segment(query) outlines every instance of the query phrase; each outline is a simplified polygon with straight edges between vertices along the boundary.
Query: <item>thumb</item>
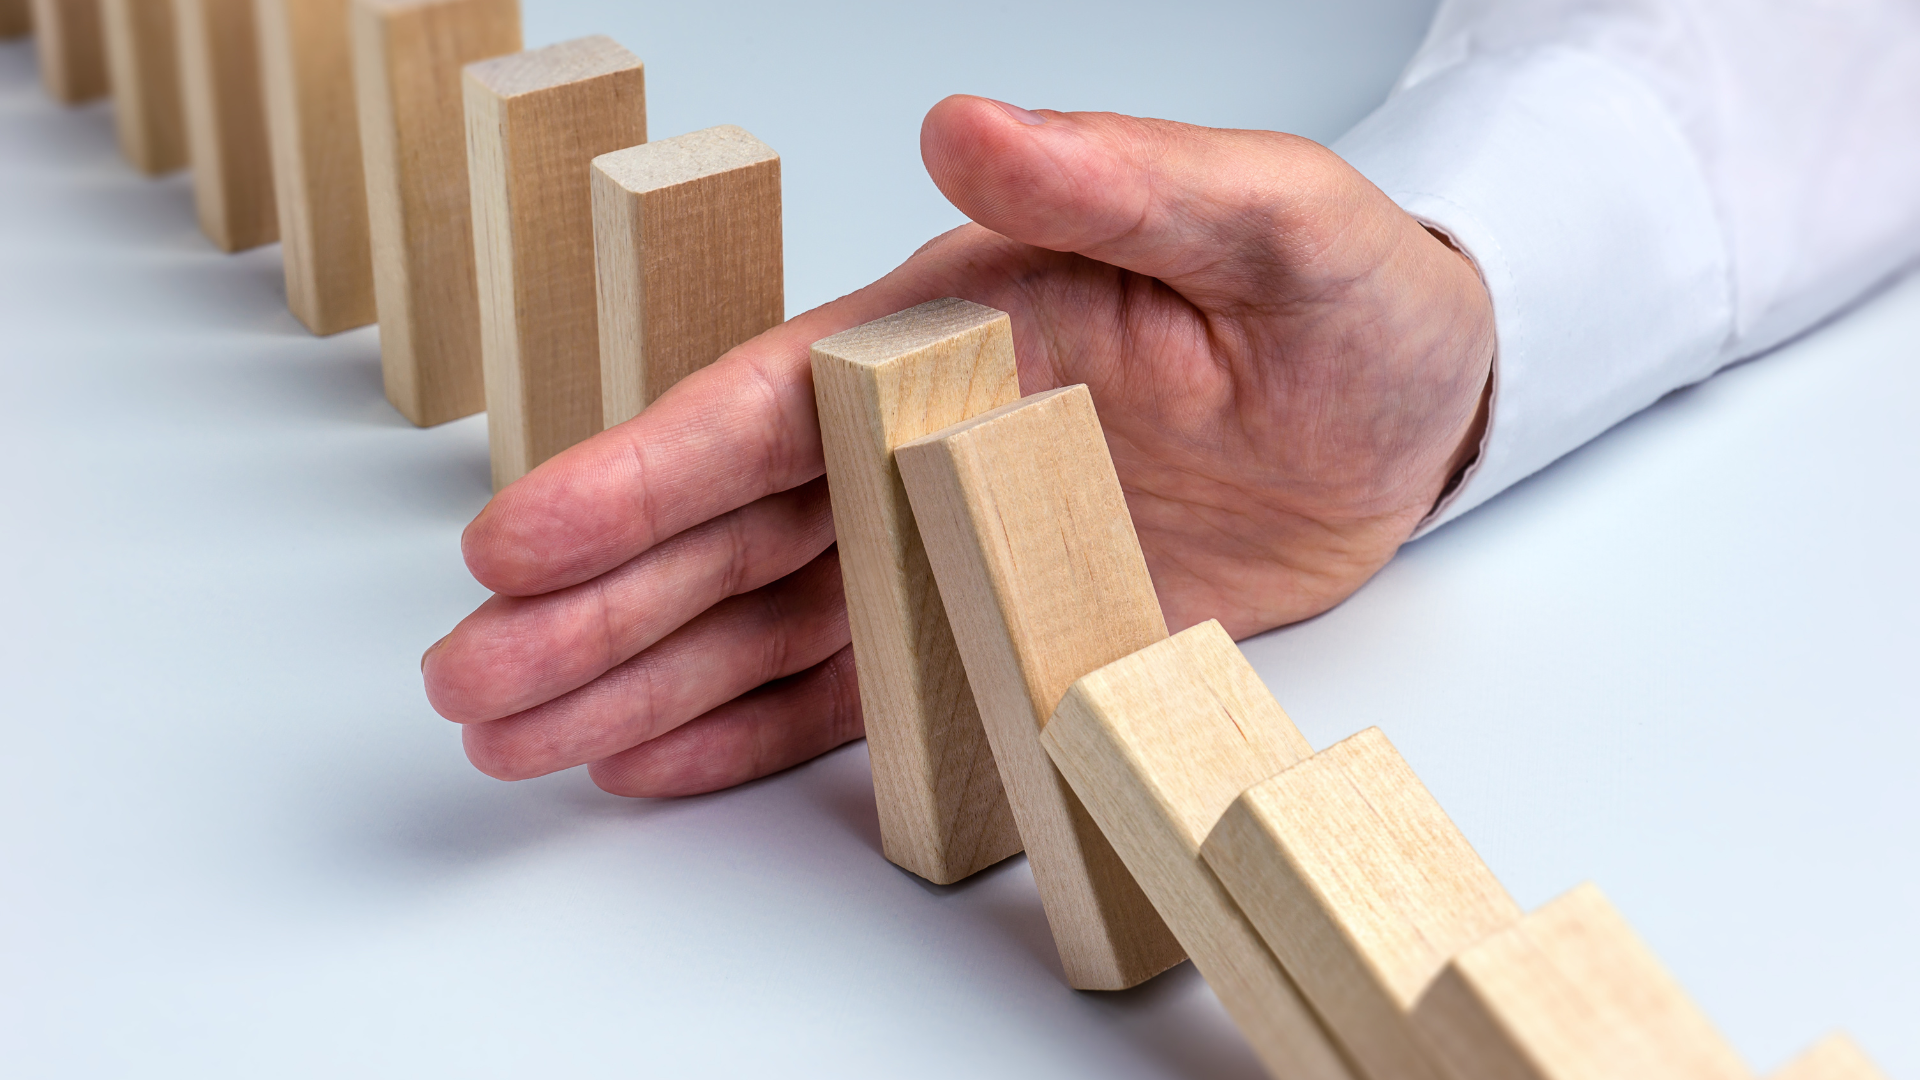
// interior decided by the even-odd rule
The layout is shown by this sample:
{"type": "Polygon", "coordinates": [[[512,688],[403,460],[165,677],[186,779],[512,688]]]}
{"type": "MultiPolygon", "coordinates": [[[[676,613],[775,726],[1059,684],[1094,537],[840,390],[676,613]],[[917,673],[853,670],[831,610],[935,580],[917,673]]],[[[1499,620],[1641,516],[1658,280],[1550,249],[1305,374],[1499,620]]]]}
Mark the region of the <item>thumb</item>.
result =
{"type": "Polygon", "coordinates": [[[921,142],[924,164],[943,194],[974,221],[1013,240],[1052,250],[1069,251],[1161,279],[1190,295],[1196,290],[1239,296],[1313,264],[1337,276],[1357,270],[1361,261],[1380,254],[1391,239],[1356,223],[1379,223],[1383,216],[1364,212],[1387,198],[1330,151],[1304,138],[1274,132],[1216,129],[1108,113],[1032,112],[986,98],[956,95],[937,103],[922,123],[921,142]]]}

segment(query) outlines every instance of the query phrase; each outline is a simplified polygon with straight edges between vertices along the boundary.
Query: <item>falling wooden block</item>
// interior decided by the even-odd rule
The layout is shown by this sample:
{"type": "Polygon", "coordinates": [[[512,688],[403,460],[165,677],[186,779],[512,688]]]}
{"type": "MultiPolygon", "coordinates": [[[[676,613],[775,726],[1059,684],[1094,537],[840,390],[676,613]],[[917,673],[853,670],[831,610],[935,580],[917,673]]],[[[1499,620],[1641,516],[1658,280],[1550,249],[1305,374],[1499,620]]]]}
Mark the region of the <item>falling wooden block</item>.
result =
{"type": "Polygon", "coordinates": [[[1075,386],[1038,394],[898,447],[895,455],[1069,982],[1080,989],[1118,989],[1140,983],[1182,959],[1180,946],[1053,764],[1039,741],[1040,730],[1071,684],[1081,676],[1167,637],[1163,616],[1087,388],[1075,386]]]}
{"type": "Polygon", "coordinates": [[[187,145],[181,98],[172,0],[100,0],[117,135],[122,154],[135,168],[148,175],[161,175],[186,165],[187,145]]]}
{"type": "Polygon", "coordinates": [[[272,242],[279,237],[252,0],[174,0],[178,63],[196,208],[202,230],[222,251],[235,252],[272,242]]]}
{"type": "Polygon", "coordinates": [[[592,36],[466,66],[464,80],[468,157],[475,236],[490,447],[495,488],[504,487],[546,459],[602,429],[590,163],[594,157],[646,141],[643,68],[639,59],[606,36],[592,36]]]}
{"type": "Polygon", "coordinates": [[[957,881],[1020,850],[1020,839],[893,455],[895,447],[1019,398],[1009,318],[1002,312],[955,298],[930,302],[821,340],[812,346],[812,371],[884,851],[890,861],[937,884],[957,881]]]}
{"type": "Polygon", "coordinates": [[[291,312],[315,334],[326,335],[375,321],[366,191],[356,111],[349,24],[350,0],[256,0],[255,8],[287,298],[291,312]]]}
{"type": "Polygon", "coordinates": [[[427,427],[481,411],[485,404],[461,69],[468,63],[521,50],[519,0],[356,0],[351,13],[352,52],[365,178],[383,377],[387,398],[410,422],[427,427]]]}
{"type": "Polygon", "coordinates": [[[1845,1033],[1835,1031],[1772,1076],[1770,1080],[1886,1080],[1885,1075],[1845,1033]]]}
{"type": "Polygon", "coordinates": [[[31,0],[0,0],[0,38],[9,38],[26,35],[32,31],[32,21],[31,0]]]}
{"type": "Polygon", "coordinates": [[[784,319],[780,159],[774,151],[739,127],[722,126],[624,149],[593,159],[592,184],[603,418],[607,428],[631,419],[674,383],[784,319]]]}
{"type": "Polygon", "coordinates": [[[1204,857],[1364,1072],[1375,1080],[1432,1080],[1437,1074],[1408,1014],[1453,954],[1521,918],[1520,910],[1379,729],[1371,728],[1249,788],[1228,807],[1202,848],[1204,857]]]}
{"type": "Polygon", "coordinates": [[[1457,954],[1425,993],[1413,1012],[1415,1026],[1454,1080],[1749,1080],[1746,1066],[1597,889],[1587,883],[1457,954]]]}
{"type": "Polygon", "coordinates": [[[78,104],[104,96],[108,91],[108,68],[98,0],[30,0],[32,29],[43,86],[51,97],[65,104],[78,104]]]}
{"type": "Polygon", "coordinates": [[[1274,1078],[1351,1076],[1338,1050],[1288,974],[1201,856],[1201,845],[1226,808],[1244,789],[1310,756],[1311,749],[1218,622],[1210,620],[1100,668],[1073,683],[1040,735],[1043,746],[1274,1078]]]}

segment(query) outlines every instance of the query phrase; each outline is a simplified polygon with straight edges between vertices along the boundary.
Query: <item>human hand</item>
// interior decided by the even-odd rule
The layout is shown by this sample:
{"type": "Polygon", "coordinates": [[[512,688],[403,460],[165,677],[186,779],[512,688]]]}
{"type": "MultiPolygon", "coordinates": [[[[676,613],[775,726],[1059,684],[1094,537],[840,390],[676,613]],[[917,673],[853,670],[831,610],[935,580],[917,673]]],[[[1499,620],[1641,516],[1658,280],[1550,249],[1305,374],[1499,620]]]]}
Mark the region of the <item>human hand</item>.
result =
{"type": "Polygon", "coordinates": [[[811,385],[808,348],[814,340],[927,300],[954,295],[1010,312],[1023,393],[1086,382],[1095,401],[1170,629],[1216,617],[1237,637],[1311,616],[1341,602],[1389,560],[1479,445],[1494,338],[1490,299],[1472,267],[1327,149],[1284,133],[1218,130],[1107,114],[1032,113],[979,98],[952,97],[933,108],[922,130],[922,154],[935,183],[974,222],[934,240],[881,281],[774,328],[678,384],[638,417],[561,453],[497,495],[466,530],[462,548],[475,578],[497,593],[425,654],[422,666],[430,702],[464,729],[468,757],[490,776],[521,779],[584,763],[599,786],[622,795],[672,795],[714,790],[795,765],[862,733],[811,385]]]}

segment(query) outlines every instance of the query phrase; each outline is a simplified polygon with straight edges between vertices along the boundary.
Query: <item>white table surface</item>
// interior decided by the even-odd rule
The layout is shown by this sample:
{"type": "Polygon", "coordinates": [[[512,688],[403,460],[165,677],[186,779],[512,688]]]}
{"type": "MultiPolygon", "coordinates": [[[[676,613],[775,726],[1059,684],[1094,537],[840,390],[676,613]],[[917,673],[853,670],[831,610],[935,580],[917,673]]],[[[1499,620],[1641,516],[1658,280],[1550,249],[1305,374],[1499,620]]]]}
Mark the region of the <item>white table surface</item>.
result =
{"type": "MultiPolygon", "coordinates": [[[[1077,994],[1063,987],[1028,868],[1019,858],[955,888],[926,886],[881,859],[863,744],[727,794],[662,803],[600,794],[579,770],[509,786],[475,773],[421,694],[416,656],[484,596],[458,559],[457,534],[488,497],[483,418],[416,431],[382,400],[373,329],[314,340],[283,309],[277,246],[223,257],[197,234],[184,176],[144,181],[118,160],[105,105],[62,110],[39,93],[29,45],[0,43],[0,459],[5,464],[0,839],[0,1073],[23,1077],[820,1076],[1257,1078],[1259,1069],[1190,964],[1126,994],[1077,994]]],[[[1910,279],[1794,345],[1669,399],[1404,554],[1349,603],[1322,618],[1248,642],[1245,649],[1316,747],[1379,723],[1526,907],[1587,878],[1599,882],[1756,1066],[1768,1070],[1833,1026],[1847,1026],[1895,1077],[1920,1077],[1920,738],[1914,691],[1920,605],[1920,279],[1910,279]]],[[[1104,108],[1331,138],[1377,101],[1424,28],[1424,2],[1191,8],[1001,3],[910,12],[878,2],[835,14],[530,0],[529,43],[608,31],[648,60],[654,136],[734,121],[784,152],[792,311],[865,283],[957,218],[917,163],[917,118],[948,91],[991,93],[1031,107],[1104,108]]]]}

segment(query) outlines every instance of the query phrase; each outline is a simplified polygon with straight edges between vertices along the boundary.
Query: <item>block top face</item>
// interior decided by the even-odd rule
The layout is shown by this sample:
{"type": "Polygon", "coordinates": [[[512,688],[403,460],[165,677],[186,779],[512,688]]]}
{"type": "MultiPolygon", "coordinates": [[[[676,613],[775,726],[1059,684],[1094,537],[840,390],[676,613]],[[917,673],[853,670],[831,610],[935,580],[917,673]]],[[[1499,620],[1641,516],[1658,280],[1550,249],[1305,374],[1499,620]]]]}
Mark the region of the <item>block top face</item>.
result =
{"type": "Polygon", "coordinates": [[[732,125],[724,125],[603,154],[593,160],[593,166],[627,191],[638,194],[675,186],[700,178],[779,159],[777,153],[743,129],[732,125]]]}
{"type": "MultiPolygon", "coordinates": [[[[1207,835],[1243,789],[1310,757],[1312,750],[1219,622],[1210,619],[1085,675],[1071,687],[1067,696],[1101,716],[1106,735],[1128,757],[1181,827],[1181,838],[1196,858],[1207,835]]],[[[1051,747],[1067,708],[1065,701],[1041,736],[1051,747]]]]}
{"type": "Polygon", "coordinates": [[[982,330],[996,322],[1008,320],[1007,314],[996,309],[956,298],[943,298],[918,305],[817,341],[812,347],[814,353],[865,366],[877,366],[948,340],[982,330]]]}
{"type": "Polygon", "coordinates": [[[508,98],[624,71],[642,69],[641,59],[605,35],[593,35],[466,65],[466,75],[499,97],[508,98]]]}

